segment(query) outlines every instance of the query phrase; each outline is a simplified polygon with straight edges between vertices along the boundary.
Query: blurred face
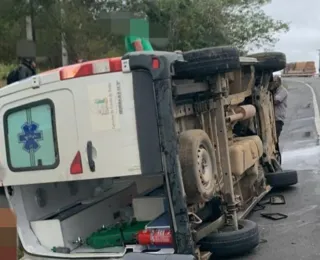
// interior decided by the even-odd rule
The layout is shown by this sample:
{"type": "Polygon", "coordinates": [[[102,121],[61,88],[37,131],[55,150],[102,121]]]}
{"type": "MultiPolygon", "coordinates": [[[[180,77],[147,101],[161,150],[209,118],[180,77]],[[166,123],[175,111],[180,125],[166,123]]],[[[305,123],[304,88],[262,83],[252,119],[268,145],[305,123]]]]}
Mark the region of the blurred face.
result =
{"type": "Polygon", "coordinates": [[[270,82],[269,87],[270,90],[273,91],[276,89],[276,82],[270,82]]]}
{"type": "Polygon", "coordinates": [[[275,77],[274,80],[273,86],[274,85],[273,89],[275,89],[281,86],[281,79],[279,77],[275,77]]]}

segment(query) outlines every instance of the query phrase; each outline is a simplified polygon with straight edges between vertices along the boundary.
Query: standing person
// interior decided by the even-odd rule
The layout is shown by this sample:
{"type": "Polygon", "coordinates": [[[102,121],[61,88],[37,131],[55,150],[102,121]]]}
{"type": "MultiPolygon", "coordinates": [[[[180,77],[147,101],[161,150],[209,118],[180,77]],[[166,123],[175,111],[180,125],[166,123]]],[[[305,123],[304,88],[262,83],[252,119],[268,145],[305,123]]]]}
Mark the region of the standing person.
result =
{"type": "Polygon", "coordinates": [[[276,121],[276,129],[277,137],[278,141],[283,128],[285,118],[286,118],[287,101],[288,97],[288,92],[282,84],[282,80],[279,76],[275,76],[274,79],[273,87],[272,91],[274,98],[275,117],[276,121]]]}
{"type": "Polygon", "coordinates": [[[32,58],[22,58],[21,57],[19,66],[13,70],[8,74],[7,81],[7,85],[14,83],[14,82],[22,80],[35,75],[36,73],[36,64],[34,59],[32,58]]]}
{"type": "Polygon", "coordinates": [[[20,80],[36,75],[36,66],[35,59],[29,58],[22,58],[21,61],[19,75],[19,80],[20,80]]]}
{"type": "Polygon", "coordinates": [[[144,51],[153,51],[153,48],[149,40],[149,26],[148,22],[144,19],[131,19],[130,22],[130,33],[125,38],[125,47],[127,52],[144,51]]]}

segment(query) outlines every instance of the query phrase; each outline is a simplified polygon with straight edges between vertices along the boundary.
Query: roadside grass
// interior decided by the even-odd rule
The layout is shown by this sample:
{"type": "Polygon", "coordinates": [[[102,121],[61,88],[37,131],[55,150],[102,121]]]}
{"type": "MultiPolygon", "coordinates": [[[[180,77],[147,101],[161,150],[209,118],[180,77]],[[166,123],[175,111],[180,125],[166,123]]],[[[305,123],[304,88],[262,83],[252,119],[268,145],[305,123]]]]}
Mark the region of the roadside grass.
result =
{"type": "Polygon", "coordinates": [[[20,246],[18,249],[18,259],[21,259],[24,255],[23,250],[20,246]]]}
{"type": "MultiPolygon", "coordinates": [[[[16,64],[1,64],[0,62],[0,88],[5,86],[6,84],[6,79],[10,71],[11,71],[16,68],[17,68],[18,65],[16,64]]],[[[42,72],[46,70],[43,70],[37,69],[37,73],[38,73],[42,72]]]]}
{"type": "Polygon", "coordinates": [[[6,78],[9,72],[17,66],[16,64],[1,64],[0,62],[0,79],[2,80],[6,78]]]}
{"type": "Polygon", "coordinates": [[[15,68],[16,65],[14,64],[0,64],[0,87],[1,87],[5,86],[6,82],[6,78],[10,71],[15,68]]]}

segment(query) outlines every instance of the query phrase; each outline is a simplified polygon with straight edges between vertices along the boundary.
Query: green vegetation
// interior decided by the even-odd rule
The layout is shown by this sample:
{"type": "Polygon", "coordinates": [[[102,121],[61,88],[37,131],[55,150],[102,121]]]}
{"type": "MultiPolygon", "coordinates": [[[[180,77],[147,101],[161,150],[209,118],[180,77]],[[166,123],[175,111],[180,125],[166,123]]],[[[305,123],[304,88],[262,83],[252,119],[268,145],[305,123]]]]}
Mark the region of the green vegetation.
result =
{"type": "MultiPolygon", "coordinates": [[[[124,52],[124,36],[112,30],[110,20],[100,18],[114,12],[133,12],[136,16],[148,18],[149,22],[160,29],[153,29],[153,31],[164,31],[161,37],[167,37],[167,43],[164,47],[153,40],[154,48],[165,50],[185,50],[220,45],[235,45],[245,52],[251,47],[265,45],[273,45],[277,40],[276,35],[280,32],[288,31],[288,24],[284,22],[275,20],[267,16],[260,7],[270,2],[270,0],[203,0],[199,1],[187,0],[130,0],[126,1],[118,0],[77,0],[69,1],[47,0],[33,0],[34,24],[38,56],[47,57],[47,66],[54,67],[61,65],[61,35],[64,33],[70,60],[74,61],[78,58],[90,59],[100,57],[120,55],[124,52]],[[64,19],[61,18],[61,7],[65,11],[64,19]]],[[[25,38],[25,15],[29,14],[31,7],[26,5],[26,0],[0,0],[1,4],[0,17],[0,38],[5,40],[0,41],[0,62],[5,64],[12,63],[16,60],[15,54],[16,42],[21,38],[25,38]]],[[[151,31],[151,37],[155,37],[153,32],[151,31]]],[[[115,24],[121,24],[119,19],[115,24]]]]}
{"type": "Polygon", "coordinates": [[[1,80],[5,79],[9,72],[17,66],[14,64],[0,64],[0,80],[1,80]]]}
{"type": "Polygon", "coordinates": [[[11,70],[15,68],[16,65],[12,64],[0,64],[0,88],[4,86],[6,83],[6,78],[8,74],[11,70]]]}
{"type": "MultiPolygon", "coordinates": [[[[15,69],[18,65],[17,63],[15,64],[11,63],[13,64],[1,64],[0,62],[0,88],[4,86],[6,83],[6,78],[11,70],[15,69]]],[[[42,71],[38,69],[37,72],[39,73],[42,71]]]]}
{"type": "Polygon", "coordinates": [[[23,255],[23,250],[24,249],[20,248],[18,250],[18,259],[22,258],[24,254],[23,255]]]}

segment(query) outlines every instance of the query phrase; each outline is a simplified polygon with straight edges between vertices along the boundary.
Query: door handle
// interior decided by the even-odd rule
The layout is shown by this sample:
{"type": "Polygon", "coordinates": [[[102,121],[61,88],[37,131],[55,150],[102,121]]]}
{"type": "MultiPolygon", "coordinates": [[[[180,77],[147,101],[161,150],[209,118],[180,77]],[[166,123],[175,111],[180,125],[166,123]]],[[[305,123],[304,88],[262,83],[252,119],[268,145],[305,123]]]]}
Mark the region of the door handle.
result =
{"type": "Polygon", "coordinates": [[[87,154],[89,167],[91,171],[91,172],[95,172],[95,161],[93,159],[93,146],[92,141],[88,141],[87,144],[87,154]]]}

